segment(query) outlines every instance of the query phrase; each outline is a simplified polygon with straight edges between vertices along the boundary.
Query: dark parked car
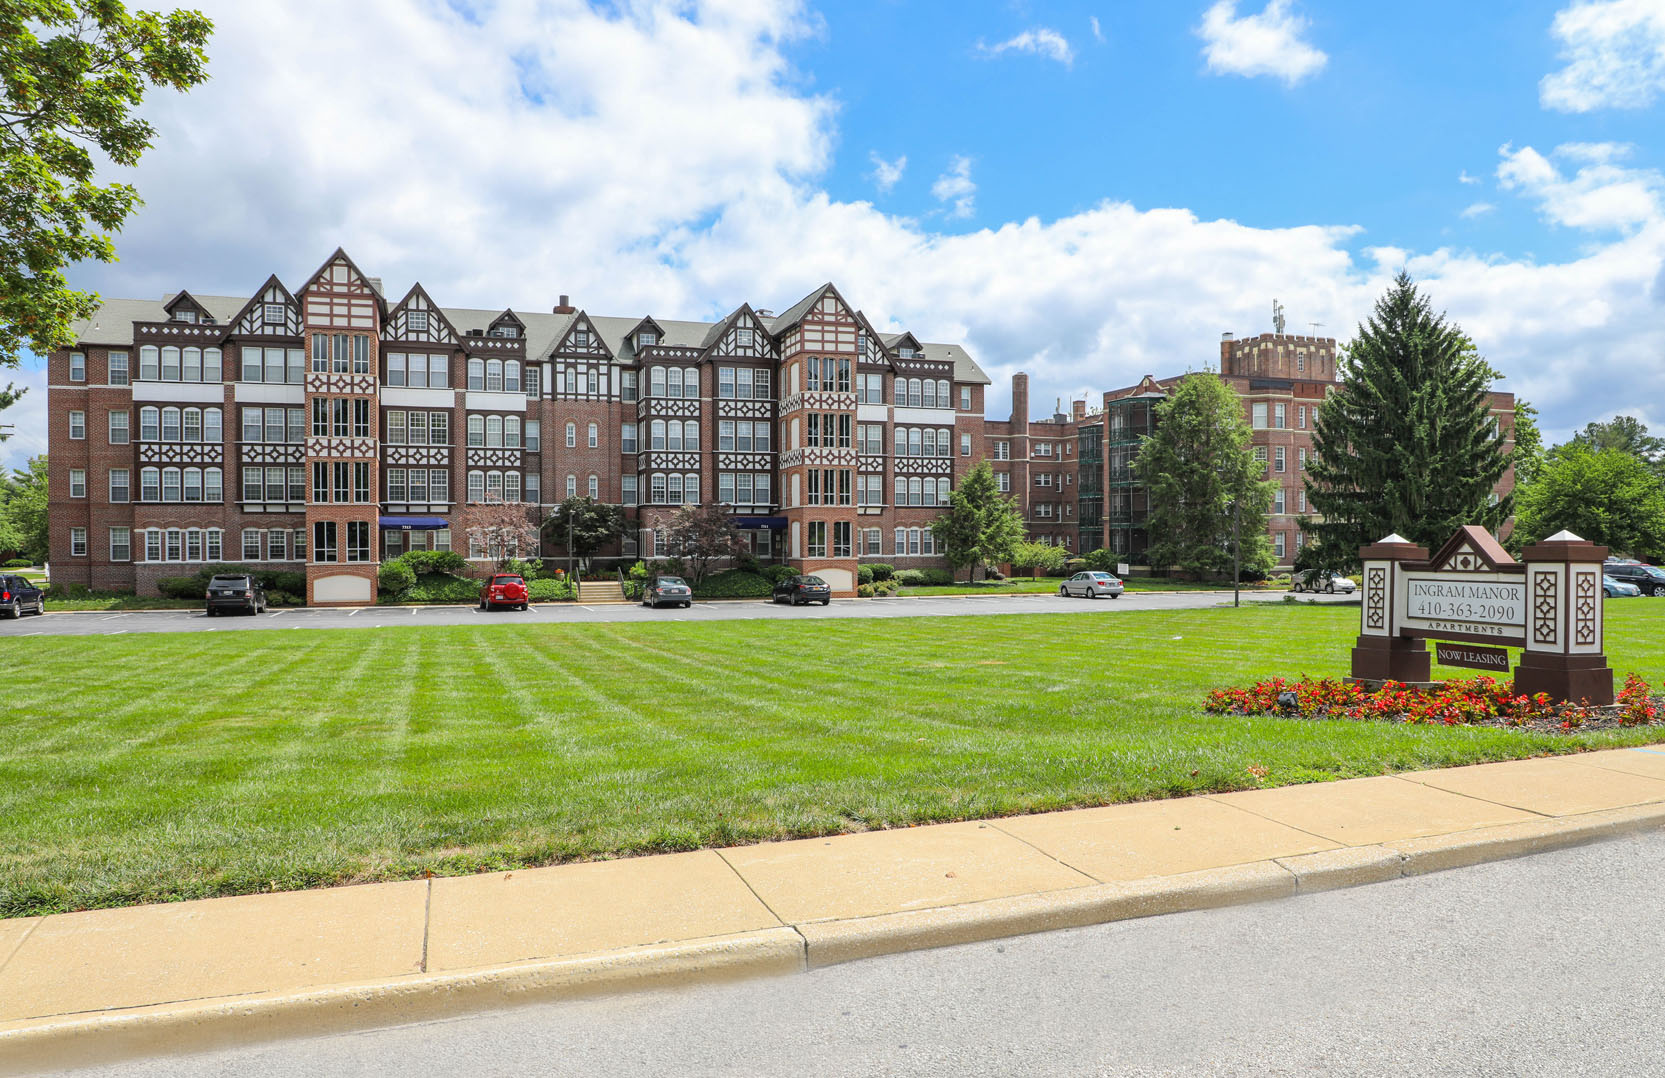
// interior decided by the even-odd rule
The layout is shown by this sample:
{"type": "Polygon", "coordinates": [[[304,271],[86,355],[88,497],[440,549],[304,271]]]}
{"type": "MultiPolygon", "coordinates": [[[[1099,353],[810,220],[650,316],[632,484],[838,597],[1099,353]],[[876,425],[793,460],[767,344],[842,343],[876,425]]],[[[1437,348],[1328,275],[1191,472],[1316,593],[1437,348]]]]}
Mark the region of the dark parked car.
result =
{"type": "Polygon", "coordinates": [[[500,573],[491,575],[481,587],[479,609],[486,612],[496,606],[507,606],[512,609],[527,610],[529,603],[529,592],[523,577],[517,574],[508,574],[500,573]]]}
{"type": "Polygon", "coordinates": [[[1610,563],[1603,566],[1605,575],[1618,581],[1636,586],[1641,594],[1655,596],[1665,595],[1665,570],[1653,566],[1640,564],[1620,564],[1610,563]]]}
{"type": "Polygon", "coordinates": [[[256,578],[246,575],[215,575],[210,579],[206,592],[206,612],[209,617],[226,612],[242,612],[254,615],[261,613],[266,609],[266,593],[256,578]]]}
{"type": "Polygon", "coordinates": [[[11,618],[20,618],[25,612],[31,612],[37,615],[44,614],[44,591],[25,578],[17,575],[0,575],[0,616],[11,618]]]}
{"type": "Polygon", "coordinates": [[[644,588],[642,604],[655,608],[664,605],[678,605],[690,608],[692,599],[691,587],[680,577],[667,575],[654,577],[648,581],[644,588]]]}
{"type": "Polygon", "coordinates": [[[829,585],[818,576],[795,576],[784,578],[776,584],[772,593],[772,601],[777,602],[786,601],[793,605],[818,601],[824,606],[830,604],[831,590],[829,585]]]}

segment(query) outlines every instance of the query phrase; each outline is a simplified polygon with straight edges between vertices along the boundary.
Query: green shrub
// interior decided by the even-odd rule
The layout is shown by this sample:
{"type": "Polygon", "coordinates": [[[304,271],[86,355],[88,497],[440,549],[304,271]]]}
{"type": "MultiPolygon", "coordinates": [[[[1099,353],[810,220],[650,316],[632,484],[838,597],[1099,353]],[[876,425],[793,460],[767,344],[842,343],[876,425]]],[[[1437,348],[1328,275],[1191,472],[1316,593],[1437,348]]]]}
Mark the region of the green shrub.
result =
{"type": "Polygon", "coordinates": [[[531,600],[535,602],[551,602],[572,600],[574,596],[574,589],[571,581],[543,578],[528,581],[528,589],[531,600]]]}
{"type": "Polygon", "coordinates": [[[767,597],[772,593],[773,581],[760,574],[734,569],[708,575],[695,589],[695,594],[701,598],[756,598],[767,597]]]}
{"type": "Polygon", "coordinates": [[[798,575],[798,570],[786,565],[772,565],[765,568],[762,575],[769,579],[771,586],[785,579],[798,575]]]}
{"type": "Polygon", "coordinates": [[[415,585],[405,592],[400,601],[410,603],[474,603],[478,601],[480,582],[449,574],[422,574],[417,577],[415,585]]]}
{"type": "Polygon", "coordinates": [[[436,574],[459,574],[468,568],[468,563],[462,555],[454,551],[414,550],[405,553],[398,559],[406,563],[417,576],[436,574]]]}
{"type": "Polygon", "coordinates": [[[378,584],[381,593],[394,596],[401,594],[416,584],[416,575],[412,568],[402,560],[396,559],[382,563],[378,573],[378,584]]]}
{"type": "Polygon", "coordinates": [[[1118,563],[1118,555],[1104,548],[1100,548],[1090,552],[1078,559],[1082,564],[1082,569],[1114,573],[1118,563]]]}
{"type": "Polygon", "coordinates": [[[303,572],[283,571],[261,571],[255,574],[262,586],[270,593],[275,591],[304,596],[306,592],[306,580],[303,572]]]}
{"type": "Polygon", "coordinates": [[[903,569],[895,572],[893,577],[901,586],[919,586],[925,584],[924,571],[917,569],[903,569]]]}
{"type": "MultiPolygon", "coordinates": [[[[161,578],[158,582],[158,590],[161,596],[174,599],[204,601],[206,589],[205,582],[195,576],[161,578]]],[[[72,597],[66,592],[64,597],[72,597]]]]}
{"type": "Polygon", "coordinates": [[[901,582],[893,575],[882,580],[875,581],[872,586],[876,597],[889,597],[895,595],[901,588],[901,582]]]}
{"type": "Polygon", "coordinates": [[[875,586],[872,582],[858,584],[857,590],[857,596],[864,598],[872,598],[876,595],[875,586]]]}
{"type": "Polygon", "coordinates": [[[872,571],[872,580],[876,583],[891,579],[894,575],[895,571],[892,565],[884,563],[872,563],[863,567],[872,571]]]}
{"type": "Polygon", "coordinates": [[[868,565],[858,565],[857,578],[858,585],[871,584],[874,580],[874,576],[872,566],[868,565]]]}
{"type": "Polygon", "coordinates": [[[299,595],[280,590],[278,591],[268,591],[267,596],[268,606],[283,607],[299,607],[305,605],[304,594],[299,595]]]}
{"type": "Polygon", "coordinates": [[[915,570],[921,574],[920,584],[931,586],[938,586],[953,585],[955,576],[951,570],[937,568],[935,569],[915,570]]]}
{"type": "Polygon", "coordinates": [[[494,569],[494,572],[516,574],[529,581],[540,575],[543,565],[542,559],[534,557],[529,559],[510,558],[506,560],[500,568],[494,569]]]}
{"type": "Polygon", "coordinates": [[[14,558],[4,563],[4,568],[11,569],[20,569],[33,567],[30,559],[24,558],[14,558]]]}

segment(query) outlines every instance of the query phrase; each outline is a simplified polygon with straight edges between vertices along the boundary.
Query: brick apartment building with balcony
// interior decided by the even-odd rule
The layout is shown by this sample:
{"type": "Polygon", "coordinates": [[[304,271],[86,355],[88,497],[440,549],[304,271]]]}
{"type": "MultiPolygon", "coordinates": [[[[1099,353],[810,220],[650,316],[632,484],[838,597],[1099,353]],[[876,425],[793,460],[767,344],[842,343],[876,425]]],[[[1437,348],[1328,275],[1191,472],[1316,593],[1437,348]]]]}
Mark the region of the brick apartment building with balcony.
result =
{"type": "MultiPolygon", "coordinates": [[[[1128,564],[1144,564],[1149,544],[1149,493],[1131,472],[1141,439],[1155,431],[1157,406],[1184,375],[1143,378],[1136,384],[1103,393],[1102,408],[1089,411],[1086,400],[1071,401],[1071,411],[1029,422],[1027,376],[1018,373],[1013,380],[1013,413],[1009,421],[985,423],[989,451],[1003,488],[1017,492],[1031,538],[1082,553],[1096,549],[1111,550],[1128,564]]],[[[1279,568],[1290,568],[1304,540],[1297,520],[1312,515],[1304,488],[1305,471],[1314,454],[1312,431],[1318,406],[1338,386],[1336,342],[1333,338],[1268,333],[1242,339],[1225,333],[1220,344],[1217,372],[1239,397],[1252,433],[1251,445],[1268,478],[1280,481],[1267,520],[1267,531],[1279,568]]],[[[1491,411],[1512,451],[1515,407],[1512,393],[1492,392],[1491,411]]],[[[1500,481],[1493,497],[1503,496],[1515,489],[1512,466],[1500,481]]]]}
{"type": "Polygon", "coordinates": [[[667,556],[663,527],[680,504],[717,501],[729,506],[755,555],[820,574],[841,594],[852,593],[859,560],[940,567],[929,528],[959,477],[985,455],[983,408],[988,378],[962,347],[879,331],[829,283],[778,315],[744,304],[714,323],[592,315],[562,299],[547,312],[444,308],[417,283],[396,302],[339,249],[296,290],[271,277],[249,297],[173,294],[160,301],[110,300],[76,330],[77,344],[48,357],[50,550],[54,581],[154,594],[158,580],[219,561],[304,571],[310,604],[373,602],[379,562],[410,549],[458,549],[485,568],[492,552],[469,546],[468,526],[490,501],[525,502],[538,518],[570,494],[585,494],[627,507],[628,531],[612,556],[667,556]]]}

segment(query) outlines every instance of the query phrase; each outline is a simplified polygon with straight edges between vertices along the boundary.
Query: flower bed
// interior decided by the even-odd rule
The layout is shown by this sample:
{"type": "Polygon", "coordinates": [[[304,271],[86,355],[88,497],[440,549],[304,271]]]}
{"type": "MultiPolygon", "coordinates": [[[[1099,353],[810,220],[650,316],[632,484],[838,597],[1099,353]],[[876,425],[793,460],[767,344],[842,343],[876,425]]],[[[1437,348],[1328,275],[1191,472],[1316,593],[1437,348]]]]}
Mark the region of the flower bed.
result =
{"type": "Polygon", "coordinates": [[[1374,690],[1335,679],[1266,679],[1247,688],[1217,689],[1210,693],[1204,707],[1207,712],[1243,715],[1278,715],[1299,718],[1503,727],[1562,733],[1577,729],[1654,724],[1665,718],[1665,695],[1651,695],[1647,681],[1631,672],[1613,705],[1595,706],[1584,703],[1556,703],[1546,694],[1515,694],[1512,681],[1483,676],[1453,680],[1425,689],[1389,681],[1374,690]]]}

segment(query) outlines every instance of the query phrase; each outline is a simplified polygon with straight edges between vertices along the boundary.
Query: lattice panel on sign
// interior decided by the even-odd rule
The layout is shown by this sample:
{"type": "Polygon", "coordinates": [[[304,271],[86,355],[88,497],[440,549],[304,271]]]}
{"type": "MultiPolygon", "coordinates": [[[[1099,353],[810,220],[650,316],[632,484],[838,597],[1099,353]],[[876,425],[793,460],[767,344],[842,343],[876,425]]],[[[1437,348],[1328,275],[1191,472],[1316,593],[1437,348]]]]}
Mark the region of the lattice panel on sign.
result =
{"type": "Polygon", "coordinates": [[[1575,576],[1575,596],[1573,630],[1575,643],[1579,645],[1594,645],[1597,639],[1596,626],[1597,593],[1596,574],[1589,572],[1577,572],[1575,576]]]}
{"type": "Polygon", "coordinates": [[[1552,645],[1558,642],[1557,616],[1559,605],[1559,582],[1555,571],[1543,571],[1533,573],[1531,590],[1532,598],[1533,636],[1534,643],[1552,645]]]}
{"type": "Polygon", "coordinates": [[[1387,573],[1384,568],[1375,567],[1368,570],[1366,582],[1365,613],[1366,624],[1369,629],[1382,630],[1385,626],[1385,594],[1387,573]]]}

